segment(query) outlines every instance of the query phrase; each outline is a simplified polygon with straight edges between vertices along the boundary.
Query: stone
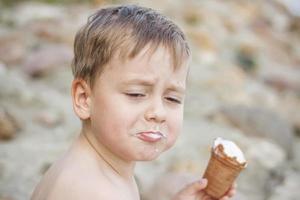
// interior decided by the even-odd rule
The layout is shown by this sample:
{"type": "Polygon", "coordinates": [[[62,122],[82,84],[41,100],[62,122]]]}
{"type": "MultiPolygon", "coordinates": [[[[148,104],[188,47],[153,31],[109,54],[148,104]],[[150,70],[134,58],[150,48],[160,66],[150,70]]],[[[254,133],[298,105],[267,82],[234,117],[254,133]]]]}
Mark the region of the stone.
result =
{"type": "Polygon", "coordinates": [[[32,76],[41,76],[45,75],[54,69],[66,66],[70,67],[73,56],[73,54],[72,50],[69,46],[63,45],[48,45],[40,48],[30,54],[25,61],[23,68],[26,73],[32,76]]]}
{"type": "Polygon", "coordinates": [[[1,194],[0,199],[1,200],[16,200],[12,197],[7,195],[3,195],[3,197],[1,194]]]}
{"type": "Polygon", "coordinates": [[[93,5],[96,6],[103,6],[104,4],[109,2],[110,1],[107,2],[107,0],[92,0],[93,5]]]}
{"type": "Polygon", "coordinates": [[[1,163],[0,161],[0,181],[4,176],[5,172],[5,168],[3,160],[1,163]]]}
{"type": "Polygon", "coordinates": [[[197,45],[199,49],[201,49],[204,51],[215,52],[217,51],[217,47],[215,42],[211,35],[209,33],[202,30],[187,29],[189,30],[188,34],[193,41],[193,45],[197,45]]]}
{"type": "Polygon", "coordinates": [[[233,105],[229,106],[223,106],[221,109],[221,113],[224,114],[227,119],[235,126],[242,130],[246,134],[250,136],[262,137],[270,139],[280,145],[287,153],[290,159],[292,157],[293,141],[294,137],[292,127],[287,120],[285,120],[276,113],[269,110],[258,107],[252,107],[241,105],[233,105]]]}
{"type": "Polygon", "coordinates": [[[68,21],[64,19],[44,19],[36,21],[30,22],[26,28],[28,31],[32,32],[32,34],[41,40],[53,43],[62,43],[70,45],[72,45],[75,36],[76,30],[80,28],[78,27],[71,22],[68,21]]]}
{"type": "Polygon", "coordinates": [[[247,195],[249,200],[252,199],[256,199],[263,200],[272,192],[272,188],[282,183],[283,178],[283,174],[285,170],[285,164],[287,161],[287,157],[286,153],[280,146],[273,143],[265,140],[261,138],[248,138],[248,142],[247,139],[238,142],[243,148],[248,164],[247,168],[242,172],[238,178],[238,190],[242,193],[247,195]]]}
{"type": "Polygon", "coordinates": [[[300,134],[300,111],[299,113],[300,107],[300,100],[297,94],[295,94],[290,92],[288,93],[287,93],[281,97],[279,103],[278,101],[277,109],[284,118],[288,120],[291,125],[293,126],[294,132],[299,138],[300,134]]]}
{"type": "Polygon", "coordinates": [[[0,140],[9,140],[15,137],[16,133],[20,130],[20,127],[16,120],[16,118],[10,113],[6,110],[4,109],[0,109],[0,140]]]}
{"type": "Polygon", "coordinates": [[[7,67],[4,63],[0,62],[0,76],[3,76],[6,72],[7,74],[7,68],[6,70],[7,67]]]}
{"type": "Polygon", "coordinates": [[[202,19],[201,12],[199,12],[199,9],[194,5],[190,3],[188,3],[185,10],[184,8],[183,11],[183,18],[186,24],[187,23],[189,25],[194,26],[201,22],[202,19]]]}
{"type": "Polygon", "coordinates": [[[268,85],[272,86],[273,87],[279,91],[291,91],[297,93],[295,94],[300,94],[300,70],[296,68],[288,67],[282,67],[278,68],[274,68],[267,70],[261,74],[261,77],[264,82],[268,85]]]}
{"type": "Polygon", "coordinates": [[[294,151],[294,157],[291,164],[292,164],[292,167],[296,170],[300,171],[300,152],[299,154],[300,150],[300,137],[296,137],[294,141],[295,143],[293,151],[294,151]]]}
{"type": "Polygon", "coordinates": [[[51,128],[55,127],[63,123],[64,122],[64,118],[63,113],[60,112],[53,109],[50,109],[46,111],[41,111],[40,114],[39,112],[35,118],[36,121],[40,124],[46,127],[51,128]]]}
{"type": "Polygon", "coordinates": [[[14,13],[18,13],[18,15],[14,15],[11,17],[15,20],[14,21],[17,26],[25,26],[32,21],[36,20],[45,19],[63,19],[65,15],[64,16],[65,12],[62,7],[48,4],[44,3],[34,2],[29,2],[25,3],[21,3],[14,7],[13,12],[14,13]]]}
{"type": "Polygon", "coordinates": [[[7,33],[0,35],[0,61],[1,61],[8,65],[14,64],[18,64],[19,63],[24,59],[26,50],[25,45],[26,45],[23,37],[20,33],[8,32],[7,33]]]}
{"type": "Polygon", "coordinates": [[[286,7],[287,9],[292,15],[300,17],[300,5],[299,1],[295,0],[277,0],[278,3],[280,3],[286,7]]]}
{"type": "Polygon", "coordinates": [[[255,73],[255,72],[257,69],[257,65],[258,65],[257,61],[257,57],[256,53],[257,49],[253,46],[249,44],[241,44],[239,48],[236,51],[236,59],[239,66],[246,72],[251,73],[255,73]]]}
{"type": "Polygon", "coordinates": [[[299,198],[299,194],[300,176],[298,172],[298,171],[288,170],[285,174],[285,176],[284,180],[281,184],[274,188],[272,193],[268,199],[271,200],[283,200],[281,199],[290,200],[298,200],[299,198]]]}
{"type": "Polygon", "coordinates": [[[289,28],[292,33],[293,31],[296,35],[300,33],[300,16],[296,17],[293,18],[289,28]]]}

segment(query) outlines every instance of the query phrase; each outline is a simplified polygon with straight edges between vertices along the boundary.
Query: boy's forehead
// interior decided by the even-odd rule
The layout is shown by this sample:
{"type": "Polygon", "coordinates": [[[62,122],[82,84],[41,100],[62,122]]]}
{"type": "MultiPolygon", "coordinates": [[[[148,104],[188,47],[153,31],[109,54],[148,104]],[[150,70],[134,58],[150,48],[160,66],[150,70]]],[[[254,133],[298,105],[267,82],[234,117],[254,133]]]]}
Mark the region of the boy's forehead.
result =
{"type": "MultiPolygon", "coordinates": [[[[135,56],[131,57],[130,55],[130,51],[132,47],[131,48],[129,47],[126,52],[119,50],[113,58],[110,63],[111,63],[110,67],[114,66],[114,65],[118,66],[122,66],[122,64],[130,62],[141,63],[155,64],[157,62],[163,62],[165,66],[163,67],[171,67],[173,71],[179,70],[183,68],[187,68],[189,62],[189,58],[186,58],[180,62],[180,65],[175,65],[178,63],[174,63],[174,56],[169,48],[160,44],[160,45],[149,43],[136,54],[135,56]]],[[[157,66],[157,70],[158,69],[164,66],[157,66]]]]}
{"type": "Polygon", "coordinates": [[[175,67],[173,63],[172,56],[171,52],[167,48],[163,46],[159,46],[155,49],[153,46],[147,45],[135,56],[131,58],[128,56],[125,57],[120,55],[120,53],[113,55],[112,59],[104,67],[102,72],[97,76],[96,81],[103,78],[100,77],[105,73],[109,73],[109,76],[105,78],[107,82],[108,81],[121,82],[127,79],[133,79],[141,77],[145,79],[145,78],[149,77],[149,80],[152,79],[152,82],[155,82],[155,77],[159,76],[159,74],[165,76],[170,79],[170,81],[174,83],[174,85],[179,85],[185,89],[188,73],[188,59],[183,62],[181,62],[181,66],[175,67]]]}
{"type": "Polygon", "coordinates": [[[172,56],[168,49],[164,47],[159,47],[154,50],[149,47],[145,47],[135,57],[131,58],[124,58],[117,56],[111,61],[107,67],[107,70],[111,72],[110,78],[115,79],[115,81],[127,83],[133,83],[136,81],[146,83],[149,85],[156,82],[158,78],[163,76],[167,79],[171,79],[172,85],[180,86],[184,90],[188,72],[188,62],[182,62],[182,66],[175,68],[172,61],[172,56]]]}

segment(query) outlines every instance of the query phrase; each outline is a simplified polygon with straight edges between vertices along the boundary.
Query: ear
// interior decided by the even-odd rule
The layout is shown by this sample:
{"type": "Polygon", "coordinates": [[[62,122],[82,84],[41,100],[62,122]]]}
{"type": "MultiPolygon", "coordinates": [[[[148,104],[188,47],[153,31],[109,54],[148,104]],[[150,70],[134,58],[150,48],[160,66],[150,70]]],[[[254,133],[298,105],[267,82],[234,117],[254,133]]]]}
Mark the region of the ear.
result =
{"type": "Polygon", "coordinates": [[[90,117],[91,105],[91,90],[89,84],[87,84],[87,82],[81,79],[74,79],[72,83],[72,99],[73,107],[74,111],[76,114],[81,120],[85,120],[89,118],[90,117]]]}

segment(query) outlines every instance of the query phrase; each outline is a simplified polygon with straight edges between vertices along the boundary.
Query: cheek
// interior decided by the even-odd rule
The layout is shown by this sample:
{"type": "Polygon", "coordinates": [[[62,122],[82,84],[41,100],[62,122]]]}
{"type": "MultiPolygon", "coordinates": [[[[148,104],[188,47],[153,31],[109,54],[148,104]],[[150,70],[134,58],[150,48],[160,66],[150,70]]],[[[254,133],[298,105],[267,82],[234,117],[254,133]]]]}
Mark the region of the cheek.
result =
{"type": "Polygon", "coordinates": [[[92,116],[93,117],[92,121],[96,126],[101,127],[102,131],[108,131],[112,133],[110,134],[121,134],[123,132],[129,131],[130,129],[136,122],[139,118],[139,115],[136,109],[133,109],[130,105],[123,101],[122,100],[120,96],[116,96],[115,98],[105,99],[97,99],[96,103],[97,102],[101,102],[101,104],[95,104],[95,105],[92,116]]]}
{"type": "Polygon", "coordinates": [[[183,115],[181,111],[180,114],[173,114],[168,125],[169,132],[169,136],[168,147],[169,147],[173,146],[182,129],[183,115]]]}

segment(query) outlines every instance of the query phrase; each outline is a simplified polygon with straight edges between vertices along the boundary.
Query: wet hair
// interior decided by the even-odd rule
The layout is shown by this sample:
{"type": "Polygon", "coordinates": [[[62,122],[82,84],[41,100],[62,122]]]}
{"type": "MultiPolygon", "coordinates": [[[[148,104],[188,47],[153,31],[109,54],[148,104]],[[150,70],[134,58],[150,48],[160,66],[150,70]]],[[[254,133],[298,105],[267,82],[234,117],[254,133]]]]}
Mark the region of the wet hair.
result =
{"type": "Polygon", "coordinates": [[[122,59],[134,58],[145,46],[149,45],[154,52],[157,47],[162,46],[168,49],[172,57],[172,61],[175,69],[183,64],[190,56],[190,50],[184,34],[181,29],[165,16],[152,9],[133,5],[121,5],[123,6],[108,7],[99,10],[89,17],[87,22],[77,33],[75,37],[74,48],[74,58],[72,64],[72,71],[75,78],[84,79],[93,86],[94,80],[103,70],[105,65],[109,63],[112,58],[117,55],[122,59]]]}

